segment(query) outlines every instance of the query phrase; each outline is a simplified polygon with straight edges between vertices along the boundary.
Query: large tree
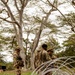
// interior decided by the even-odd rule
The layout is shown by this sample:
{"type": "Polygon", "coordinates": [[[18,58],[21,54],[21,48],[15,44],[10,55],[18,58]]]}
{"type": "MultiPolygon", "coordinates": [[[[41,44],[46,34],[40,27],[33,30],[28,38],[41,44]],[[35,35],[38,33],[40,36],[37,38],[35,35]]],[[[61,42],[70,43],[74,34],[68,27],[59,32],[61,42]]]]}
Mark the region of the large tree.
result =
{"type": "Polygon", "coordinates": [[[17,40],[17,45],[19,45],[21,49],[21,56],[24,62],[25,62],[25,52],[23,48],[23,35],[22,35],[22,27],[23,27],[23,12],[24,12],[24,9],[25,8],[28,2],[28,0],[20,0],[20,1],[17,1],[17,0],[6,0],[6,1],[2,0],[0,2],[2,6],[2,9],[0,10],[1,11],[1,16],[0,16],[0,19],[1,19],[7,22],[12,24],[11,25],[13,25],[14,28],[16,39],[17,40]],[[5,13],[7,15],[3,17],[3,13],[5,13]],[[13,10],[15,10],[16,11],[16,14],[14,12],[13,10]],[[12,5],[10,5],[12,1],[12,5]],[[14,7],[14,9],[11,8],[14,7]],[[16,15],[17,14],[17,16],[16,15]],[[17,18],[18,17],[18,18],[17,18]]]}
{"type": "MultiPolygon", "coordinates": [[[[15,32],[16,42],[17,40],[17,45],[19,45],[21,49],[21,56],[24,62],[25,62],[25,52],[23,46],[23,32],[22,28],[23,30],[23,25],[25,21],[25,17],[24,19],[23,15],[25,11],[24,10],[27,5],[29,1],[27,0],[21,0],[17,2],[17,0],[12,0],[14,1],[10,0],[5,0],[7,1],[2,0],[0,1],[1,3],[1,7],[2,7],[0,11],[0,15],[1,13],[0,18],[1,19],[2,19],[4,23],[4,21],[8,22],[8,25],[10,23],[13,27],[15,32]],[[2,16],[5,14],[7,16],[2,16]],[[12,5],[11,3],[12,1],[12,5]],[[12,8],[13,6],[13,10],[12,8]]],[[[31,53],[32,51],[32,56],[33,58],[33,54],[38,44],[40,36],[44,26],[44,25],[48,24],[46,23],[48,19],[48,18],[52,11],[55,11],[52,5],[49,6],[51,7],[51,10],[50,8],[46,14],[47,15],[42,17],[40,26],[38,31],[33,42],[33,47],[30,49],[32,49],[31,53]]],[[[47,0],[47,1],[49,4],[51,3],[49,2],[51,1],[47,0]]],[[[56,1],[54,0],[53,4],[56,4],[54,2],[56,1]]]]}

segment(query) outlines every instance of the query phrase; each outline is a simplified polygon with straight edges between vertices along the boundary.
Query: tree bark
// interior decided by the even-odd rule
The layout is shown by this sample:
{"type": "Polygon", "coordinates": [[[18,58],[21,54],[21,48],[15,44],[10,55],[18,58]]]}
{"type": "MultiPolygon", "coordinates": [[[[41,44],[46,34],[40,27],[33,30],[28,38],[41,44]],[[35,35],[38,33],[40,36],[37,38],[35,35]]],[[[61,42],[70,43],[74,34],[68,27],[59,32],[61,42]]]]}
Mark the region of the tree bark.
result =
{"type": "Polygon", "coordinates": [[[43,28],[43,27],[46,23],[48,19],[50,14],[51,14],[52,11],[54,11],[53,8],[49,10],[50,11],[46,14],[47,15],[43,17],[42,20],[40,28],[38,32],[38,35],[37,33],[33,43],[32,53],[31,60],[31,61],[31,65],[32,63],[31,68],[34,69],[34,61],[33,62],[32,60],[34,60],[34,54],[36,48],[37,48],[39,41],[43,28]]]}

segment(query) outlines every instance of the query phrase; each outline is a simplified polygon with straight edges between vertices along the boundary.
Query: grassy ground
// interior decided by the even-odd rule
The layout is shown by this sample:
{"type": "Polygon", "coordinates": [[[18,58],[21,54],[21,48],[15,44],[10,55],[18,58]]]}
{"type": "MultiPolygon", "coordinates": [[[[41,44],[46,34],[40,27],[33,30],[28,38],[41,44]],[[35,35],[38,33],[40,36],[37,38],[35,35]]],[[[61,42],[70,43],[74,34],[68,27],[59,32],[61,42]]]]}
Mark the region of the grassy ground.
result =
{"type": "MultiPolygon", "coordinates": [[[[15,71],[4,71],[6,72],[1,72],[0,75],[16,75],[15,71]]],[[[29,71],[25,72],[22,72],[22,75],[31,75],[31,72],[29,71]]]]}

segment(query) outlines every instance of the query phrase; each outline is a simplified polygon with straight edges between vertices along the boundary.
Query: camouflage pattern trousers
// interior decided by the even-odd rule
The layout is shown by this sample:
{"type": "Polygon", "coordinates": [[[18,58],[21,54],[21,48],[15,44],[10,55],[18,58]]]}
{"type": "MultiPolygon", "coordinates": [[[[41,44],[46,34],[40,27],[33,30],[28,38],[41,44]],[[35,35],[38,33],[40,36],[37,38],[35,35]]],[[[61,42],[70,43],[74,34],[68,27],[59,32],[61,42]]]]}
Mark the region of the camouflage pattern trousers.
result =
{"type": "Polygon", "coordinates": [[[21,69],[19,68],[17,69],[16,70],[16,75],[21,75],[21,69]]]}

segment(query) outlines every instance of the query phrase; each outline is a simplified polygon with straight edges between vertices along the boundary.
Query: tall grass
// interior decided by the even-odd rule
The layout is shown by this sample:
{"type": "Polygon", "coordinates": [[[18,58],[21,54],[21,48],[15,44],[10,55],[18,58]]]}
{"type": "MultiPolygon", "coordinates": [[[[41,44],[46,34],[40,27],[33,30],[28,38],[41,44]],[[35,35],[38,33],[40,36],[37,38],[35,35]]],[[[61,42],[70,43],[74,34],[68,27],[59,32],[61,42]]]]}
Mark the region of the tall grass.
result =
{"type": "MultiPolygon", "coordinates": [[[[15,71],[4,71],[6,72],[1,72],[0,75],[16,75],[15,71]]],[[[22,75],[31,75],[31,72],[29,71],[25,72],[22,72],[22,75]]]]}

